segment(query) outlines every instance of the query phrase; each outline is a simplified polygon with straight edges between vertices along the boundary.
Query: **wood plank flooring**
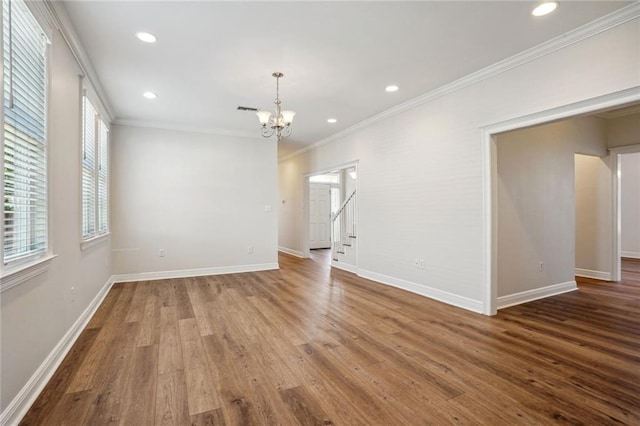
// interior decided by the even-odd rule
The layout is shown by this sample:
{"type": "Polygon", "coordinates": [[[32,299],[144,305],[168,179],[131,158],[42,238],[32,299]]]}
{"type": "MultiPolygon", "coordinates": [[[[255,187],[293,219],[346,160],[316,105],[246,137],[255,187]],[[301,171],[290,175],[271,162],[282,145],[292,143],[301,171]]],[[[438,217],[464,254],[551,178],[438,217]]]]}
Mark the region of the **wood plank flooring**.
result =
{"type": "Polygon", "coordinates": [[[23,420],[23,425],[296,425],[545,424],[640,424],[640,261],[626,260],[623,264],[623,282],[617,284],[580,279],[578,291],[502,310],[495,318],[478,315],[327,267],[328,252],[316,252],[310,261],[281,254],[279,271],[117,284],[113,288],[51,380],[23,420]]]}

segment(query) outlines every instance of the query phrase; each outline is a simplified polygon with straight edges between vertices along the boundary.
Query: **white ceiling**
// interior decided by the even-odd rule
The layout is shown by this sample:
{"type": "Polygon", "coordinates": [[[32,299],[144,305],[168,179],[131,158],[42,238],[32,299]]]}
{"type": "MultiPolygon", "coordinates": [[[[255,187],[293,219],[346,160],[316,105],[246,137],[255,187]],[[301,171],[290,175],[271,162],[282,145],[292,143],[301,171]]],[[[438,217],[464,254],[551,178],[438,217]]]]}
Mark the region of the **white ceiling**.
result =
{"type": "Polygon", "coordinates": [[[280,71],[286,75],[281,81],[283,108],[297,111],[292,138],[281,140],[279,154],[283,155],[329,136],[378,113],[573,29],[631,3],[612,1],[564,1],[552,15],[536,18],[530,13],[536,3],[528,1],[466,2],[363,2],[329,2],[97,1],[67,1],[64,5],[104,88],[117,120],[165,126],[250,133],[259,131],[255,113],[236,111],[238,105],[270,109],[275,95],[275,80],[270,73],[280,71]],[[143,44],[133,35],[139,31],[148,31],[159,37],[155,45],[143,44]],[[158,93],[158,99],[150,101],[140,96],[146,89],[158,93]],[[401,89],[393,94],[383,91],[388,84],[397,84],[401,89]],[[326,123],[329,117],[337,117],[337,124],[326,123]]]}

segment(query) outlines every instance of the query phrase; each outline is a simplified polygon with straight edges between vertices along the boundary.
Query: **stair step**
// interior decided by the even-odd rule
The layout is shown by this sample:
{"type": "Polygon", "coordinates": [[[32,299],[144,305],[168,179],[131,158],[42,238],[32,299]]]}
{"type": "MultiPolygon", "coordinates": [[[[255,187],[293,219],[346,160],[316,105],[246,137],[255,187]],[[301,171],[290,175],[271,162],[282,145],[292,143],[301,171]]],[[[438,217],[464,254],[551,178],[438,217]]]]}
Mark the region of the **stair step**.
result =
{"type": "Polygon", "coordinates": [[[339,259],[337,258],[333,258],[333,261],[339,261],[339,259]]]}
{"type": "Polygon", "coordinates": [[[340,250],[336,252],[339,254],[345,254],[345,252],[344,251],[340,251],[340,250]]]}
{"type": "Polygon", "coordinates": [[[348,238],[352,238],[355,239],[358,238],[354,235],[348,235],[348,238]]]}
{"type": "Polygon", "coordinates": [[[343,246],[351,247],[352,245],[353,244],[347,243],[343,243],[343,246]]]}

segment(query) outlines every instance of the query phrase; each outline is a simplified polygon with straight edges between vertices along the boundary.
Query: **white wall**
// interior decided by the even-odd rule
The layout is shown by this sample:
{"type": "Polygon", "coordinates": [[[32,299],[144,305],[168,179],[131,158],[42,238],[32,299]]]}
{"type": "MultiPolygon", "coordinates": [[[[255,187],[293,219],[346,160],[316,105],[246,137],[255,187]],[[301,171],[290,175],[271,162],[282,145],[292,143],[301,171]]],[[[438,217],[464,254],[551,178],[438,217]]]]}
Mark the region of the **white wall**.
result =
{"type": "Polygon", "coordinates": [[[607,120],[607,142],[609,148],[638,144],[640,144],[640,113],[634,113],[636,114],[625,115],[607,120]]]}
{"type": "Polygon", "coordinates": [[[631,154],[625,154],[620,157],[621,169],[621,234],[621,253],[623,257],[627,257],[640,258],[640,153],[635,153],[631,154]]]}
{"type": "Polygon", "coordinates": [[[304,171],[304,165],[299,162],[278,163],[278,195],[279,199],[278,222],[278,243],[280,248],[298,256],[302,256],[303,234],[303,215],[305,211],[303,204],[303,191],[304,179],[302,178],[304,171]]]}
{"type": "Polygon", "coordinates": [[[611,173],[609,156],[602,157],[582,155],[575,155],[575,204],[576,210],[575,221],[576,237],[575,241],[576,253],[575,263],[576,274],[593,278],[610,280],[612,272],[612,222],[613,224],[611,193],[611,173]]]}
{"type": "Polygon", "coordinates": [[[223,272],[234,268],[257,269],[261,267],[277,267],[277,183],[276,142],[272,140],[243,138],[125,126],[115,126],[112,132],[113,148],[112,200],[114,267],[114,274],[131,274],[216,268],[223,272]],[[159,257],[159,249],[165,250],[165,257],[159,257]],[[272,212],[264,212],[267,205],[271,206],[272,212]],[[253,246],[253,254],[248,253],[248,246],[253,246]]]}
{"type": "Polygon", "coordinates": [[[498,298],[574,281],[576,254],[576,234],[574,153],[579,152],[594,155],[606,155],[605,126],[604,120],[593,117],[581,117],[540,126],[500,134],[497,139],[498,182],[498,275],[498,298]],[[539,262],[543,263],[543,271],[539,270],[539,262]]]}
{"type": "MultiPolygon", "coordinates": [[[[481,127],[640,85],[639,62],[639,20],[635,19],[539,58],[441,96],[435,96],[411,109],[345,134],[304,153],[281,161],[280,171],[281,197],[291,203],[286,215],[301,210],[303,174],[358,160],[359,226],[359,266],[361,275],[399,286],[477,311],[482,311],[484,268],[483,211],[481,127]],[[412,261],[415,257],[426,259],[426,269],[416,269],[412,261]]],[[[300,250],[301,227],[298,220],[285,221],[281,215],[280,244],[291,244],[290,248],[300,250]]]]}
{"type": "Polygon", "coordinates": [[[56,31],[51,44],[48,138],[49,169],[50,243],[56,258],[52,261],[48,271],[2,293],[0,300],[1,346],[2,370],[0,388],[0,408],[3,412],[98,293],[108,280],[111,274],[109,239],[84,251],[80,251],[81,235],[81,124],[79,68],[61,36],[56,31]],[[75,296],[70,293],[70,287],[75,287],[75,296]]]}

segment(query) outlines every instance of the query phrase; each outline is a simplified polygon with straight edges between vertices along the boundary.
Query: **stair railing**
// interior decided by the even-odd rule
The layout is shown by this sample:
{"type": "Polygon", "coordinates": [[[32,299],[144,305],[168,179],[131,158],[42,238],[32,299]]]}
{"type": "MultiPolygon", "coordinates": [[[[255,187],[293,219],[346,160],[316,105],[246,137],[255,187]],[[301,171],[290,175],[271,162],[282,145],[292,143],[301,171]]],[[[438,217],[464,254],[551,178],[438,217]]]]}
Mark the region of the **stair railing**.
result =
{"type": "Polygon", "coordinates": [[[354,190],[345,200],[335,213],[332,215],[331,230],[332,252],[332,260],[338,260],[338,254],[345,254],[345,247],[352,247],[352,239],[356,239],[356,190],[354,190]]]}

